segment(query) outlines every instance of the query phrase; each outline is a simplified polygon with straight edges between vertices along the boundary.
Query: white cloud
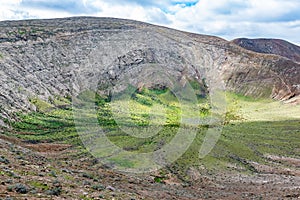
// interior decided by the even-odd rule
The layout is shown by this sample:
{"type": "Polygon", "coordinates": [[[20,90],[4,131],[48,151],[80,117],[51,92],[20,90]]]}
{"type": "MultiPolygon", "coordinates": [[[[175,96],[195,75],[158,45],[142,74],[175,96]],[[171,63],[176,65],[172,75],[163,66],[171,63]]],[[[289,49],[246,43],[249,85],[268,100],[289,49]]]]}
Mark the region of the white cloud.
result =
{"type": "MultiPolygon", "coordinates": [[[[60,15],[61,14],[57,12],[54,12],[50,10],[43,10],[36,8],[25,8],[21,6],[22,0],[12,0],[10,1],[0,0],[0,20],[18,20],[32,18],[50,18],[54,16],[56,16],[56,14],[60,15]]],[[[61,15],[63,17],[66,15],[61,15]]]]}
{"type": "Polygon", "coordinates": [[[14,9],[15,7],[19,5],[20,1],[21,0],[15,0],[7,1],[1,0],[0,9],[0,20],[9,19],[7,20],[14,19],[22,19],[24,15],[29,14],[27,13],[16,13],[14,9]]]}
{"type": "Polygon", "coordinates": [[[299,23],[296,22],[300,20],[300,13],[298,10],[300,7],[300,1],[296,0],[253,0],[249,1],[239,0],[219,0],[215,1],[209,0],[200,0],[197,5],[180,9],[172,16],[172,27],[194,32],[217,35],[230,39],[237,37],[275,37],[289,40],[300,45],[299,30],[299,23]]]}
{"type": "Polygon", "coordinates": [[[108,3],[107,3],[99,1],[98,2],[94,2],[94,5],[101,9],[101,12],[99,12],[95,15],[97,16],[104,17],[116,17],[120,18],[133,19],[142,21],[146,21],[147,20],[145,8],[139,5],[117,5],[112,6],[108,3]]]}

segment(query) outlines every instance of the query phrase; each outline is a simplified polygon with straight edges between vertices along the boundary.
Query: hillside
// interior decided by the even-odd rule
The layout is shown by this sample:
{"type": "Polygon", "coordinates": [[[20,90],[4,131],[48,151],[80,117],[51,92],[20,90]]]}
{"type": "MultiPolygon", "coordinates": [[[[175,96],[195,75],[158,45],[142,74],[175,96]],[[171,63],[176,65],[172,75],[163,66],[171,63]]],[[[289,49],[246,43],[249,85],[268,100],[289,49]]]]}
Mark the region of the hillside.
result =
{"type": "Polygon", "coordinates": [[[67,98],[89,87],[94,77],[103,90],[107,92],[107,88],[126,77],[140,77],[140,81],[135,80],[133,84],[145,85],[150,88],[152,84],[162,85],[166,84],[142,78],[143,74],[150,65],[154,71],[162,70],[178,80],[195,80],[201,83],[205,78],[209,87],[226,88],[226,90],[256,97],[269,97],[279,100],[286,100],[297,97],[300,93],[299,81],[300,77],[299,68],[300,64],[273,55],[257,54],[243,49],[231,43],[216,37],[187,33],[134,21],[106,18],[81,18],[74,18],[43,20],[13,21],[0,22],[0,64],[1,70],[0,89],[1,115],[6,118],[14,111],[33,111],[37,108],[29,101],[36,100],[51,103],[57,98],[67,98]],[[219,80],[224,80],[221,84],[219,80]]]}
{"type": "Polygon", "coordinates": [[[214,199],[300,199],[300,187],[300,136],[299,132],[300,116],[300,66],[296,47],[281,40],[279,51],[265,52],[266,46],[255,45],[255,50],[218,37],[189,33],[136,21],[110,18],[77,17],[61,19],[12,21],[0,21],[0,199],[181,199],[185,200],[214,199]],[[285,49],[290,49],[292,53],[283,56],[285,49]]]}
{"type": "Polygon", "coordinates": [[[300,47],[289,42],[283,40],[277,39],[255,39],[239,38],[232,41],[232,42],[244,48],[255,52],[262,53],[279,55],[287,58],[295,62],[300,62],[300,47]]]}

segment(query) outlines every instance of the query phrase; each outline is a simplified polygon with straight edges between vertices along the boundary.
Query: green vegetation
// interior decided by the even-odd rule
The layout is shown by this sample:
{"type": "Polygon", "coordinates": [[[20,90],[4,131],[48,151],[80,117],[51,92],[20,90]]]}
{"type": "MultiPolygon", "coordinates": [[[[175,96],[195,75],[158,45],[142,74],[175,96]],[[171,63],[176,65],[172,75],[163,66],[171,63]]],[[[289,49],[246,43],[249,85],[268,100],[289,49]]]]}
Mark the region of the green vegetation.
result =
{"type": "Polygon", "coordinates": [[[97,191],[101,191],[105,190],[105,186],[101,184],[95,184],[97,185],[92,185],[91,189],[92,187],[92,189],[97,191]]]}
{"type": "Polygon", "coordinates": [[[49,112],[45,113],[39,113],[19,114],[17,115],[20,121],[15,122],[11,122],[10,126],[14,127],[14,132],[8,131],[3,134],[7,134],[9,136],[17,137],[25,141],[30,143],[53,142],[64,143],[71,144],[78,147],[81,147],[81,142],[76,131],[73,120],[72,115],[72,110],[65,108],[67,109],[61,109],[53,110],[49,112]]]}
{"type": "Polygon", "coordinates": [[[3,156],[0,156],[0,163],[9,164],[10,163],[8,159],[3,156]]]}
{"type": "Polygon", "coordinates": [[[27,33],[27,30],[25,29],[18,29],[18,34],[23,35],[27,33]]]}
{"type": "Polygon", "coordinates": [[[17,193],[24,194],[28,193],[29,191],[28,187],[22,184],[18,183],[19,184],[12,185],[7,187],[8,192],[9,191],[13,191],[13,190],[17,192],[17,193]]]}
{"type": "Polygon", "coordinates": [[[52,185],[50,189],[46,191],[46,194],[51,195],[59,196],[62,192],[62,187],[61,183],[57,180],[54,180],[52,183],[52,185]]]}
{"type": "Polygon", "coordinates": [[[155,177],[154,180],[156,183],[162,183],[163,179],[162,177],[155,177]]]}
{"type": "Polygon", "coordinates": [[[49,99],[48,99],[50,103],[56,107],[65,107],[69,105],[71,104],[69,103],[71,103],[69,99],[68,99],[64,97],[56,96],[53,98],[49,97],[49,99]]]}
{"type": "Polygon", "coordinates": [[[250,97],[232,93],[226,93],[227,102],[229,102],[227,110],[233,110],[235,114],[239,115],[241,117],[246,121],[281,121],[300,120],[300,106],[294,106],[289,104],[285,104],[280,102],[269,99],[262,99],[264,98],[257,99],[250,97]]]}
{"type": "Polygon", "coordinates": [[[49,103],[40,99],[36,97],[35,98],[31,98],[30,101],[30,102],[36,106],[38,112],[43,112],[41,113],[49,111],[49,110],[54,107],[49,103]]]}
{"type": "MultiPolygon", "coordinates": [[[[197,125],[197,135],[192,144],[180,159],[167,168],[172,171],[177,171],[182,179],[188,179],[186,172],[189,168],[204,168],[212,171],[225,170],[230,170],[232,165],[238,166],[241,171],[247,172],[256,171],[249,165],[250,161],[261,163],[266,163],[265,155],[274,155],[294,157],[299,158],[300,127],[300,106],[285,105],[266,99],[255,99],[231,93],[226,93],[228,105],[224,123],[223,132],[213,150],[203,159],[199,159],[199,150],[210,125],[197,125]]],[[[96,114],[85,109],[81,111],[91,118],[96,118],[100,127],[106,132],[109,140],[121,148],[127,151],[142,153],[155,151],[171,141],[176,134],[180,126],[184,126],[187,131],[192,130],[193,126],[181,121],[181,114],[188,114],[189,119],[198,116],[202,119],[209,117],[210,113],[210,105],[208,99],[198,96],[198,104],[181,105],[175,95],[169,89],[144,89],[134,91],[126,101],[120,96],[115,98],[96,95],[92,92],[86,91],[79,96],[79,102],[89,101],[96,106],[96,114]],[[132,130],[142,130],[146,127],[148,131],[158,133],[147,137],[136,138],[140,132],[130,136],[124,129],[132,126],[132,130]]],[[[84,121],[82,125],[78,124],[74,125],[73,110],[67,105],[71,103],[67,99],[57,97],[56,100],[52,99],[51,104],[35,98],[30,101],[37,106],[39,112],[26,114],[17,114],[19,121],[10,124],[15,130],[5,132],[6,135],[17,137],[25,141],[34,143],[45,142],[67,143],[79,149],[81,153],[86,153],[78,134],[88,123],[84,121]]],[[[135,167],[140,163],[133,163],[121,157],[113,157],[112,162],[125,167],[135,167]]],[[[161,182],[159,177],[154,181],[161,182]]],[[[31,185],[36,183],[28,183],[31,185]]]]}
{"type": "Polygon", "coordinates": [[[36,189],[44,190],[48,190],[49,188],[49,186],[45,183],[39,182],[41,181],[36,181],[32,180],[32,181],[27,182],[27,184],[36,189]]]}

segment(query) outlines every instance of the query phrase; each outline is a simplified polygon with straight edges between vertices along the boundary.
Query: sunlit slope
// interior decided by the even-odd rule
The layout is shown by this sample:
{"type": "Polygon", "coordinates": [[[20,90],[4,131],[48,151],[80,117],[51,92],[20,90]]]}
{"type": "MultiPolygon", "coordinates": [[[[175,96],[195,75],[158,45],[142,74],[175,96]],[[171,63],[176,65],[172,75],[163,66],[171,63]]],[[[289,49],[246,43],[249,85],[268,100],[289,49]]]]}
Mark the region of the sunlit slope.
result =
{"type": "Polygon", "coordinates": [[[247,97],[231,93],[227,93],[226,95],[228,103],[228,110],[233,112],[240,116],[242,120],[247,121],[275,121],[296,120],[300,120],[300,105],[289,104],[281,102],[268,99],[256,99],[251,97],[247,97]]]}

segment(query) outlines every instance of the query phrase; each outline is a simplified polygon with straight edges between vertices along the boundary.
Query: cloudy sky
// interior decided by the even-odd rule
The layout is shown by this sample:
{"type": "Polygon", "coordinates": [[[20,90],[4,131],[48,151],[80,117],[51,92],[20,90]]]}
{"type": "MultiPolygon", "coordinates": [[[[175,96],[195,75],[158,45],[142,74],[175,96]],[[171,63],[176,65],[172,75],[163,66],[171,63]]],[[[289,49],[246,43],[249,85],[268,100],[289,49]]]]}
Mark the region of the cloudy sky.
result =
{"type": "Polygon", "coordinates": [[[167,0],[163,1],[155,0],[146,0],[142,1],[136,0],[39,0],[0,0],[0,20],[10,20],[40,18],[54,18],[72,16],[100,16],[133,19],[157,24],[188,31],[219,36],[229,40],[238,37],[247,37],[252,38],[256,37],[281,38],[300,45],[300,0],[167,0]]]}

